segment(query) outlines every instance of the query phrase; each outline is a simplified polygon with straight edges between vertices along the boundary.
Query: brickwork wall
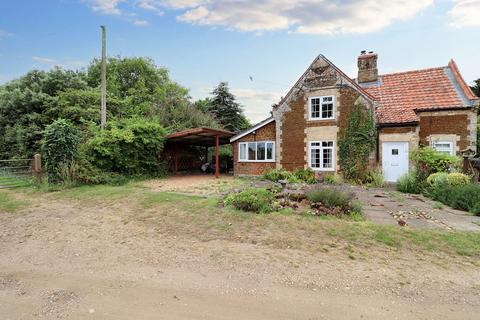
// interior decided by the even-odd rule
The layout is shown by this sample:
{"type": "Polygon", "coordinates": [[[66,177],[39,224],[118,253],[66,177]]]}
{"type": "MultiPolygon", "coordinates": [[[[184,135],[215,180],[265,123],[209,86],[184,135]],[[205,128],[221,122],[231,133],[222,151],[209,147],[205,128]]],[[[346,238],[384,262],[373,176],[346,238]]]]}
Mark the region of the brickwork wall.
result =
{"type": "Polygon", "coordinates": [[[425,145],[431,145],[431,138],[437,135],[453,135],[457,136],[456,146],[457,152],[468,148],[471,144],[471,133],[469,129],[470,125],[469,113],[456,111],[457,112],[439,112],[419,113],[420,122],[419,120],[420,131],[419,132],[420,144],[425,145]]]}
{"type": "Polygon", "coordinates": [[[256,134],[249,134],[234,142],[233,144],[234,166],[234,175],[238,176],[241,175],[261,175],[268,169],[272,169],[276,166],[275,162],[238,162],[238,154],[239,150],[238,145],[239,142],[266,141],[275,141],[276,139],[275,122],[272,122],[256,130],[256,134]]]}
{"type": "Polygon", "coordinates": [[[281,162],[280,160],[281,167],[292,171],[298,168],[302,168],[306,166],[305,154],[306,142],[305,144],[306,134],[305,130],[306,128],[306,110],[307,100],[304,95],[298,95],[297,99],[296,99],[289,104],[290,110],[284,113],[282,118],[280,142],[281,146],[281,162]]]}

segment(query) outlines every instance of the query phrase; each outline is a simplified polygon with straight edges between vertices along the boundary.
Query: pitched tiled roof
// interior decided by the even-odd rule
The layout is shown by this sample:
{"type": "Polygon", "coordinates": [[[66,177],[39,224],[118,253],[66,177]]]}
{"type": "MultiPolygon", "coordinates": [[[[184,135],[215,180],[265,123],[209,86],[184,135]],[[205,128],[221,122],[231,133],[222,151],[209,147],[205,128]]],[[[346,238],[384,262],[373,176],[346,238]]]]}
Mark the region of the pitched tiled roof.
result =
{"type": "Polygon", "coordinates": [[[376,84],[361,84],[367,92],[374,96],[378,104],[376,111],[378,122],[382,124],[407,123],[417,122],[418,118],[415,111],[417,110],[461,108],[472,105],[472,101],[476,98],[473,94],[460,75],[453,59],[448,66],[444,67],[434,68],[382,75],[376,84]]]}

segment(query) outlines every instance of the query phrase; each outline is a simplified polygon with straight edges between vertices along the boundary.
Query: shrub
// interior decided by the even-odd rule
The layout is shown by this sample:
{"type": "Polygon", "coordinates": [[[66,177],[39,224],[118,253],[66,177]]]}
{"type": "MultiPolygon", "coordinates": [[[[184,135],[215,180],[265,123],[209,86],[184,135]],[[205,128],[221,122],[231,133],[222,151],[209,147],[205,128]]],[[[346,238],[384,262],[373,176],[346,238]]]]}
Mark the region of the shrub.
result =
{"type": "Polygon", "coordinates": [[[306,196],[309,201],[314,203],[321,202],[325,207],[330,208],[340,207],[343,208],[348,208],[352,199],[352,195],[338,188],[324,187],[326,188],[315,189],[308,192],[306,196]]]}
{"type": "Polygon", "coordinates": [[[287,180],[292,177],[292,174],[288,171],[284,169],[269,169],[271,170],[267,170],[263,175],[263,178],[274,182],[277,182],[281,180],[287,180]]]}
{"type": "Polygon", "coordinates": [[[315,173],[312,169],[308,168],[309,169],[299,168],[293,174],[298,180],[305,183],[312,184],[316,183],[317,179],[316,181],[315,173]]]}
{"type": "Polygon", "coordinates": [[[72,123],[64,119],[58,119],[44,129],[44,138],[42,146],[42,152],[45,162],[45,167],[49,182],[54,183],[60,182],[60,173],[59,171],[62,164],[67,164],[76,158],[78,154],[78,146],[80,142],[80,132],[72,123]]]}
{"type": "Polygon", "coordinates": [[[461,185],[465,185],[471,183],[471,178],[467,175],[461,173],[455,172],[448,174],[447,179],[448,184],[452,186],[461,185]]]}
{"type": "Polygon", "coordinates": [[[316,182],[315,173],[313,170],[300,168],[293,173],[286,170],[282,168],[283,169],[272,169],[268,170],[263,174],[263,178],[271,181],[276,182],[283,180],[285,180],[291,183],[300,183],[300,182],[312,184],[316,182]]]}
{"type": "Polygon", "coordinates": [[[274,210],[274,202],[275,198],[273,193],[265,189],[259,188],[248,188],[240,192],[228,195],[225,199],[224,202],[225,205],[232,206],[239,210],[260,213],[266,213],[270,212],[274,210]]]}
{"type": "Polygon", "coordinates": [[[372,187],[376,188],[380,188],[384,186],[386,184],[385,183],[382,171],[379,169],[375,169],[373,170],[368,170],[366,174],[363,182],[369,186],[372,187]]]}
{"type": "Polygon", "coordinates": [[[471,178],[467,175],[460,173],[456,172],[452,173],[439,172],[432,174],[427,178],[427,182],[428,186],[433,186],[437,184],[446,183],[451,186],[460,185],[465,185],[470,183],[471,182],[471,178]]]}
{"type": "Polygon", "coordinates": [[[160,168],[160,164],[158,160],[158,155],[162,150],[166,134],[166,130],[156,122],[139,118],[131,118],[129,119],[110,123],[108,129],[102,131],[94,132],[93,137],[89,139],[85,145],[85,152],[88,161],[95,164],[95,166],[104,171],[118,173],[124,175],[158,175],[160,168]]]}
{"type": "Polygon", "coordinates": [[[439,181],[426,190],[427,195],[434,200],[439,201],[453,208],[467,211],[480,216],[480,185],[471,183],[462,185],[451,185],[444,181],[439,181]]]}
{"type": "Polygon", "coordinates": [[[334,185],[339,184],[342,182],[341,176],[330,173],[326,173],[323,178],[323,182],[325,183],[334,185]]]}
{"type": "Polygon", "coordinates": [[[416,171],[410,171],[410,172],[402,176],[398,179],[397,184],[396,186],[398,191],[405,193],[410,193],[417,194],[421,193],[422,189],[422,183],[417,179],[417,175],[416,171]]]}
{"type": "Polygon", "coordinates": [[[429,186],[433,185],[440,182],[444,182],[447,181],[448,173],[444,172],[437,172],[428,176],[427,180],[426,181],[429,186]]]}
{"type": "Polygon", "coordinates": [[[460,163],[460,158],[455,156],[439,152],[429,147],[424,147],[416,149],[412,152],[410,156],[416,167],[418,176],[420,180],[426,180],[428,176],[433,173],[442,172],[448,172],[454,169],[459,167],[460,163]]]}

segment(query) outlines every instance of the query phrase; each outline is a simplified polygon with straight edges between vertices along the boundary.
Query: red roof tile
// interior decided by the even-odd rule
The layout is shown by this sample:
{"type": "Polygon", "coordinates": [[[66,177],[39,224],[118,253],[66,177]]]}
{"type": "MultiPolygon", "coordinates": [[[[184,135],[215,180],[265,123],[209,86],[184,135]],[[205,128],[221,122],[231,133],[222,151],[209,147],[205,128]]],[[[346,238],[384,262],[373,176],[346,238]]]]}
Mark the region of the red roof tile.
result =
{"type": "MultiPolygon", "coordinates": [[[[375,98],[379,104],[376,110],[377,118],[379,123],[407,123],[419,121],[415,112],[416,109],[461,108],[465,106],[464,102],[457,92],[456,86],[449,77],[448,73],[448,67],[435,68],[390,74],[380,76],[379,85],[375,86],[368,85],[363,88],[375,98]]],[[[451,70],[455,78],[455,71],[451,70]]]]}

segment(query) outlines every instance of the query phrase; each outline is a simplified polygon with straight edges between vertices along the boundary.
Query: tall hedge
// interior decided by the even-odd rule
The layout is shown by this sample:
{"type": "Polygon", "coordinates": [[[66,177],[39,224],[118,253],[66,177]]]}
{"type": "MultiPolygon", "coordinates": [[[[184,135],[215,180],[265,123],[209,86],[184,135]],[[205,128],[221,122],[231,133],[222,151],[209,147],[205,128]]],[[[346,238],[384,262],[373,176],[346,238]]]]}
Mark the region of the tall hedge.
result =
{"type": "Polygon", "coordinates": [[[42,146],[42,153],[49,182],[55,183],[59,181],[59,169],[62,164],[72,161],[78,155],[78,146],[81,139],[79,130],[70,121],[63,119],[58,119],[46,127],[43,134],[44,138],[42,146]]]}
{"type": "Polygon", "coordinates": [[[132,118],[125,120],[112,122],[106,130],[96,132],[85,144],[85,153],[89,161],[99,168],[105,171],[119,173],[127,175],[133,175],[144,174],[153,175],[159,172],[158,154],[162,151],[167,131],[155,121],[151,121],[144,118],[132,118]]]}

